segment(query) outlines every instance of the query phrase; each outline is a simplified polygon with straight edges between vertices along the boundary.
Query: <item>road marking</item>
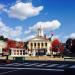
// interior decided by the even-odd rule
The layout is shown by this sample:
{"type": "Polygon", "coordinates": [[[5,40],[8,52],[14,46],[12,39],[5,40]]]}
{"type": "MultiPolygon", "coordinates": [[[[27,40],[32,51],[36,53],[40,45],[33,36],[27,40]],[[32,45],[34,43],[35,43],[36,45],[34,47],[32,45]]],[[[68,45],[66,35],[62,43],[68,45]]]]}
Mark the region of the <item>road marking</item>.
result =
{"type": "Polygon", "coordinates": [[[16,65],[12,65],[15,66],[22,66],[24,64],[18,64],[16,65]]]}
{"type": "Polygon", "coordinates": [[[37,65],[34,65],[40,67],[41,66],[48,65],[46,64],[41,64],[37,65]]]}
{"type": "Polygon", "coordinates": [[[0,67],[0,69],[10,69],[23,70],[38,70],[42,71],[40,70],[49,71],[64,71],[64,69],[51,69],[39,68],[20,68],[8,67],[0,67]]]}
{"type": "Polygon", "coordinates": [[[73,65],[68,68],[75,68],[75,65],[73,65]]]}
{"type": "Polygon", "coordinates": [[[45,67],[54,67],[60,64],[52,64],[45,67]]]}
{"type": "Polygon", "coordinates": [[[63,68],[69,65],[67,63],[66,65],[62,65],[56,66],[59,68],[63,68]]]}
{"type": "Polygon", "coordinates": [[[5,66],[20,66],[26,64],[30,64],[28,63],[22,63],[24,64],[18,63],[14,63],[10,64],[6,64],[5,66]]]}
{"type": "Polygon", "coordinates": [[[39,63],[35,63],[33,64],[28,64],[23,66],[33,66],[38,64],[39,63]]]}
{"type": "Polygon", "coordinates": [[[4,72],[0,73],[1,75],[4,74],[10,73],[16,71],[20,70],[18,69],[16,70],[15,70],[4,72]]]}
{"type": "Polygon", "coordinates": [[[28,63],[23,63],[23,65],[30,64],[28,63]]]}
{"type": "Polygon", "coordinates": [[[16,65],[20,63],[13,63],[11,64],[5,64],[5,66],[7,66],[16,65]]]}

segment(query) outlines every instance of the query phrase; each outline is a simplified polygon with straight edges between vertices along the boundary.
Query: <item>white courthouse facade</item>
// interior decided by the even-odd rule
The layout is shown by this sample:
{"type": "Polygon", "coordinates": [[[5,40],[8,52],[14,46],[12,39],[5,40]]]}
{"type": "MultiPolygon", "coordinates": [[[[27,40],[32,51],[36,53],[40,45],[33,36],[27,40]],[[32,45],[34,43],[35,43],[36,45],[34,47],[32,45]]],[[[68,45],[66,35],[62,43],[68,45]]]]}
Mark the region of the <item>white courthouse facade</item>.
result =
{"type": "Polygon", "coordinates": [[[30,54],[31,52],[34,57],[38,51],[38,50],[41,51],[45,50],[46,55],[47,54],[51,54],[51,42],[45,35],[44,37],[43,30],[40,28],[38,28],[37,35],[33,38],[29,40],[28,45],[28,47],[30,52],[30,54]]]}
{"type": "Polygon", "coordinates": [[[33,56],[35,56],[37,51],[43,49],[41,50],[45,49],[46,51],[45,50],[46,54],[50,54],[51,53],[50,48],[51,48],[51,44],[50,40],[46,38],[41,36],[36,36],[38,37],[32,38],[33,39],[29,40],[28,47],[33,56]]]}

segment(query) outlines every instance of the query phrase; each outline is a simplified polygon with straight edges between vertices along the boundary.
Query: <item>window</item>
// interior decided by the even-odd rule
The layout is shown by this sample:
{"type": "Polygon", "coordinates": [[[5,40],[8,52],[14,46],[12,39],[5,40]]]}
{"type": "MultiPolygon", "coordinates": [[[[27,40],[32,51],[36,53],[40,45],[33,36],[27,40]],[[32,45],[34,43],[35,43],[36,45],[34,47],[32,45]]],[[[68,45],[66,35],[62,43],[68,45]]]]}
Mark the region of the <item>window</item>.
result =
{"type": "Polygon", "coordinates": [[[36,47],[36,43],[34,43],[35,48],[36,47]]]}
{"type": "Polygon", "coordinates": [[[43,48],[43,43],[41,44],[42,46],[43,48]]]}
{"type": "Polygon", "coordinates": [[[16,50],[14,50],[14,55],[16,55],[16,50]]]}
{"type": "Polygon", "coordinates": [[[23,55],[25,55],[25,50],[23,50],[23,55]]]}
{"type": "Polygon", "coordinates": [[[38,43],[38,46],[40,46],[40,43],[38,43]]]}
{"type": "Polygon", "coordinates": [[[17,55],[19,55],[19,50],[17,50],[17,55]]]}
{"type": "Polygon", "coordinates": [[[47,43],[45,43],[46,48],[47,47],[47,43]]]}
{"type": "Polygon", "coordinates": [[[22,50],[20,50],[20,55],[22,55],[22,50]]]}

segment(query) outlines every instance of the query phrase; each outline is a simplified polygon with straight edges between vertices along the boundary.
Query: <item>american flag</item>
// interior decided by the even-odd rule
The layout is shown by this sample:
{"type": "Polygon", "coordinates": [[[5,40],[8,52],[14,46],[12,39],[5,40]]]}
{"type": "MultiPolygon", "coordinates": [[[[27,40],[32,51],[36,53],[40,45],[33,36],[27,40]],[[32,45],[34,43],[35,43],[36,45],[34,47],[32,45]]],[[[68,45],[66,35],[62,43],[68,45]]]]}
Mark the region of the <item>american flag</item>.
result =
{"type": "Polygon", "coordinates": [[[55,35],[54,34],[53,30],[51,33],[51,36],[55,35]]]}

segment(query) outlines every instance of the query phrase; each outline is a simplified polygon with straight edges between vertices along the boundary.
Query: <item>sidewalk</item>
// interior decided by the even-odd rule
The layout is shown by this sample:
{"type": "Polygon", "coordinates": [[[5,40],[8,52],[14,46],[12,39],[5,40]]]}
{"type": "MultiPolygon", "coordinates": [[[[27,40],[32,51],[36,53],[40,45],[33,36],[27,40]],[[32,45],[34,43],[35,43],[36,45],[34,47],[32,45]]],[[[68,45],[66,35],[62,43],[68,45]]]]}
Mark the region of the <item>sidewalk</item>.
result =
{"type": "Polygon", "coordinates": [[[75,57],[71,57],[65,56],[64,59],[64,61],[75,61],[75,57]]]}
{"type": "Polygon", "coordinates": [[[34,56],[36,57],[32,56],[28,56],[30,57],[26,57],[25,60],[49,60],[60,61],[64,61],[64,58],[63,58],[59,57],[61,58],[57,57],[53,58],[54,57],[46,56],[34,56]]]}
{"type": "Polygon", "coordinates": [[[6,56],[0,56],[0,59],[6,59],[6,56]]]}

